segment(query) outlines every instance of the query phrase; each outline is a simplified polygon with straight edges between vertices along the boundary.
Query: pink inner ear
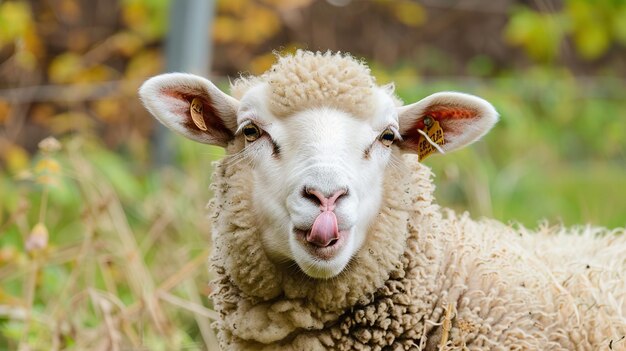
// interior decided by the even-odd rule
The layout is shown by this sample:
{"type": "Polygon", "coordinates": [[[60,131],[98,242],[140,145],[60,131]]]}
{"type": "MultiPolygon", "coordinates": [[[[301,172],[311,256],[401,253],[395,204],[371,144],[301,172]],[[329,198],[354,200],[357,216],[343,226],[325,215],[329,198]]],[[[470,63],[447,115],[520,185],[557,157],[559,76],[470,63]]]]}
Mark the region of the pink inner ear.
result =
{"type": "Polygon", "coordinates": [[[425,129],[424,120],[423,122],[425,116],[429,116],[439,122],[444,132],[450,132],[455,133],[459,131],[450,130],[450,126],[447,122],[454,120],[469,119],[477,118],[479,112],[473,109],[462,107],[438,105],[430,106],[424,112],[422,117],[418,120],[414,129],[425,129]]]}
{"type": "Polygon", "coordinates": [[[160,93],[175,101],[170,107],[170,112],[175,115],[181,117],[180,124],[189,132],[195,134],[209,134],[210,138],[219,141],[226,141],[232,138],[232,132],[227,128],[222,120],[218,116],[214,108],[208,95],[196,90],[177,87],[178,90],[168,89],[162,89],[160,93]],[[206,131],[200,130],[193,121],[190,110],[191,102],[196,97],[201,99],[203,106],[203,112],[202,117],[208,130],[206,131]]]}
{"type": "Polygon", "coordinates": [[[444,145],[450,140],[445,136],[453,136],[462,133],[462,130],[458,130],[458,124],[453,122],[459,122],[463,120],[470,120],[478,117],[479,113],[477,110],[469,108],[457,106],[439,105],[431,105],[421,113],[422,114],[414,126],[413,126],[403,134],[404,144],[404,148],[417,149],[417,145],[421,135],[418,130],[425,130],[424,117],[429,116],[435,120],[438,121],[444,133],[444,145]]]}

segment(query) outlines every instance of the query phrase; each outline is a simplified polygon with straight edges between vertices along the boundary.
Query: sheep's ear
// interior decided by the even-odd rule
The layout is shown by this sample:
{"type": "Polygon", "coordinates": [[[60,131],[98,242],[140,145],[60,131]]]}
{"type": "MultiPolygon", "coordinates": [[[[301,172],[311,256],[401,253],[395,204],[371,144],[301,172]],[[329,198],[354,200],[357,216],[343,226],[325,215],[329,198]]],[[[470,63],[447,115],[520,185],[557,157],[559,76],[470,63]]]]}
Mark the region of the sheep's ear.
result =
{"type": "Polygon", "coordinates": [[[140,97],[148,111],[167,127],[172,130],[179,133],[188,138],[201,143],[224,146],[232,139],[236,128],[236,113],[240,102],[221,91],[207,79],[192,74],[176,73],[169,73],[156,76],[146,81],[139,90],[140,97]]]}
{"type": "Polygon", "coordinates": [[[429,96],[415,103],[398,108],[400,130],[403,140],[400,144],[401,148],[408,152],[418,153],[422,158],[436,150],[422,134],[427,134],[433,142],[437,143],[444,152],[455,150],[465,146],[477,140],[488,132],[498,120],[498,114],[492,105],[481,98],[471,95],[453,92],[440,92],[429,96]],[[440,127],[440,133],[436,132],[440,127]]]}

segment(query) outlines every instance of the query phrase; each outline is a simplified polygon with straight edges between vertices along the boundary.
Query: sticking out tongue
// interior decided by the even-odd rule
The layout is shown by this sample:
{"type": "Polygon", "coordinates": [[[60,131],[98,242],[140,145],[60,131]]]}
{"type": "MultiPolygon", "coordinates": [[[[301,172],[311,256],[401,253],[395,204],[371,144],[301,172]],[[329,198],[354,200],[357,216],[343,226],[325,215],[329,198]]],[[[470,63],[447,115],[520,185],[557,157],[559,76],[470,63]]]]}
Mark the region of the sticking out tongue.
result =
{"type": "Polygon", "coordinates": [[[339,238],[339,233],[336,215],[331,211],[325,211],[318,215],[313,224],[311,231],[307,234],[306,239],[309,242],[319,247],[327,247],[337,239],[339,238]]]}

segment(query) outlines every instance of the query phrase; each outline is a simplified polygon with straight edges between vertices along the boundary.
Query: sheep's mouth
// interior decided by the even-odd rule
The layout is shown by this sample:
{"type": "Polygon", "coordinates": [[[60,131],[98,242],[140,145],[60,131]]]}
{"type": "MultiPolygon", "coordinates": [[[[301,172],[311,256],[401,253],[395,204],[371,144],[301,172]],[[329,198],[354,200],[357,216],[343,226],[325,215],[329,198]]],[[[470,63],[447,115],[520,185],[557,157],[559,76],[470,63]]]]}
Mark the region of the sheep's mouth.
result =
{"type": "Polygon", "coordinates": [[[306,239],[311,229],[305,230],[294,228],[293,231],[298,241],[307,252],[314,257],[323,260],[330,260],[337,256],[338,254],[346,244],[348,237],[350,233],[350,229],[344,230],[340,230],[337,238],[332,239],[326,246],[319,246],[311,243],[306,239]]]}

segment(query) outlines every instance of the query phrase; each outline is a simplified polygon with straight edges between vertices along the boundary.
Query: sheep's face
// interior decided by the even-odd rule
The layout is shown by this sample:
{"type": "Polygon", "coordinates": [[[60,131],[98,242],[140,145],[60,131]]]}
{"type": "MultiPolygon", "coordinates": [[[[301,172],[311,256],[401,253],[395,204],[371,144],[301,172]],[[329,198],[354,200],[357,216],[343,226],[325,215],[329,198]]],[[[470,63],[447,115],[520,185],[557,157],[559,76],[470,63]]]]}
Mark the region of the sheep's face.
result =
{"type": "Polygon", "coordinates": [[[274,117],[266,103],[268,85],[261,84],[248,91],[239,104],[236,135],[241,134],[246,141],[244,153],[252,156],[253,191],[255,212],[258,216],[266,251],[277,261],[295,261],[307,275],[317,278],[332,277],[341,272],[364,241],[370,221],[375,217],[380,205],[384,170],[391,158],[393,141],[400,138],[397,112],[392,98],[380,88],[375,92],[377,110],[367,118],[327,107],[310,108],[282,118],[274,117]]]}
{"type": "Polygon", "coordinates": [[[328,278],[338,275],[348,264],[367,238],[368,228],[382,204],[385,169],[393,164],[393,156],[403,152],[416,152],[425,123],[438,122],[444,133],[446,142],[441,145],[442,151],[450,151],[475,141],[490,129],[498,118],[492,105],[479,98],[459,93],[438,93],[410,105],[396,107],[391,89],[371,87],[370,109],[366,115],[356,115],[352,109],[329,106],[322,101],[280,116],[275,115],[267,100],[269,85],[261,81],[252,87],[238,100],[226,95],[205,79],[187,74],[166,74],[151,79],[142,86],[140,93],[148,109],[166,126],[196,141],[217,145],[245,145],[231,157],[246,159],[251,165],[253,208],[266,252],[277,263],[295,262],[303,272],[314,278],[328,278]]]}

